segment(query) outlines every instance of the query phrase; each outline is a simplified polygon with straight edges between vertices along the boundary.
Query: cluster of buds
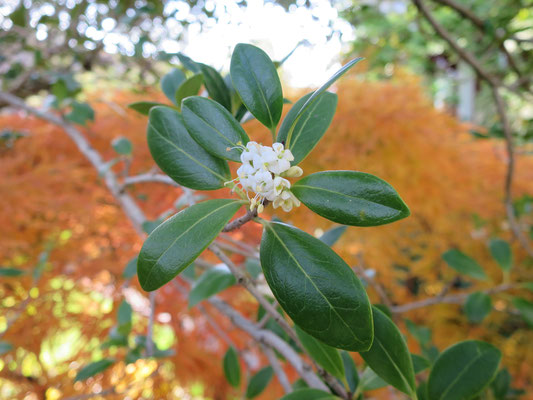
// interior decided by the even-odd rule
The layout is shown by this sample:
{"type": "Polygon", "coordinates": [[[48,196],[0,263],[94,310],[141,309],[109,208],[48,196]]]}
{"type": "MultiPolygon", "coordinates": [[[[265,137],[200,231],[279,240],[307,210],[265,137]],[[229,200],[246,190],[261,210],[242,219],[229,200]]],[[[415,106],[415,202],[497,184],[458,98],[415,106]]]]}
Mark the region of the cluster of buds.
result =
{"type": "Polygon", "coordinates": [[[245,190],[250,201],[250,210],[257,208],[258,212],[262,212],[264,207],[263,204],[265,200],[272,202],[274,208],[280,207],[287,212],[291,210],[294,206],[298,207],[301,203],[290,190],[291,183],[285,178],[290,177],[297,177],[301,176],[303,172],[301,168],[297,166],[290,166],[290,162],[295,159],[290,150],[284,149],[284,145],[280,143],[274,143],[271,147],[261,145],[252,141],[247,143],[246,147],[242,146],[242,150],[241,159],[242,165],[237,171],[238,178],[234,180],[245,190]],[[250,199],[249,192],[255,193],[254,197],[250,199]]]}

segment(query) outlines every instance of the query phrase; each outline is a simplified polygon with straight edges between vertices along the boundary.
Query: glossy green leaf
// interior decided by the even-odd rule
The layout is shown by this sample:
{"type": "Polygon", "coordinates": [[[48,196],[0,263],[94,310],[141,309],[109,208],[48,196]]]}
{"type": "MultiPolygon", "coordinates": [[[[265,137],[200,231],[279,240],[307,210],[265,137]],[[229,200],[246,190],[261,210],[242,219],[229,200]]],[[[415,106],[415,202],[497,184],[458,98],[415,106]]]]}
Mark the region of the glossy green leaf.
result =
{"type": "Polygon", "coordinates": [[[411,395],[416,389],[413,365],[412,366],[411,356],[406,343],[401,333],[392,320],[381,311],[373,306],[374,330],[374,340],[369,351],[360,353],[361,356],[373,371],[385,381],[406,394],[411,395]]]}
{"type": "Polygon", "coordinates": [[[318,96],[316,100],[304,112],[300,114],[300,110],[312,94],[311,93],[304,96],[296,102],[285,117],[278,133],[276,141],[281,143],[285,143],[285,147],[291,150],[295,160],[290,163],[293,165],[299,164],[314,148],[318,143],[329,127],[336,110],[337,100],[337,95],[329,92],[324,92],[318,96]],[[291,132],[291,140],[288,142],[288,136],[291,132]],[[297,115],[301,115],[300,116],[296,122],[297,115]]]}
{"type": "Polygon", "coordinates": [[[515,297],[512,301],[514,306],[518,309],[524,321],[533,329],[533,302],[530,301],[524,298],[515,297]]]}
{"type": "Polygon", "coordinates": [[[462,342],[456,344],[443,351],[436,361],[431,371],[428,382],[428,398],[432,400],[468,400],[473,398],[477,395],[491,382],[495,375],[501,359],[501,352],[495,347],[487,343],[479,341],[470,340],[462,342]]]}
{"type": "Polygon", "coordinates": [[[131,142],[128,138],[124,137],[118,137],[113,140],[111,144],[116,153],[120,154],[121,155],[131,155],[133,148],[133,146],[131,142]]]}
{"type": "Polygon", "coordinates": [[[112,366],[115,361],[114,359],[107,358],[91,363],[82,368],[77,374],[75,378],[75,382],[79,381],[83,381],[97,374],[102,372],[111,366],[112,366]]]}
{"type": "Polygon", "coordinates": [[[223,183],[231,179],[227,162],[211,155],[190,136],[186,129],[181,114],[167,107],[154,107],[150,113],[147,137],[150,150],[153,158],[160,168],[176,182],[187,187],[198,190],[213,190],[223,187],[223,183]]]}
{"type": "Polygon", "coordinates": [[[182,100],[189,96],[193,96],[197,95],[203,83],[203,74],[199,73],[194,75],[190,77],[181,84],[176,93],[176,103],[179,110],[181,109],[182,100]]]}
{"type": "Polygon", "coordinates": [[[302,389],[296,390],[280,398],[280,400],[338,400],[339,398],[330,393],[325,392],[317,389],[309,388],[302,389]]]}
{"type": "Polygon", "coordinates": [[[145,241],[139,254],[137,270],[140,284],[145,291],[152,291],[162,286],[171,280],[194,261],[216,237],[242,205],[243,201],[224,199],[215,199],[196,204],[181,211],[155,229],[145,241]]]}
{"type": "Polygon", "coordinates": [[[507,272],[511,269],[513,262],[512,250],[508,242],[500,239],[492,239],[489,244],[490,251],[493,257],[497,262],[502,269],[507,272]]]}
{"type": "Polygon", "coordinates": [[[473,323],[478,323],[482,322],[485,317],[489,314],[492,309],[492,302],[490,296],[485,293],[481,292],[476,292],[470,294],[467,299],[464,308],[464,310],[469,321],[473,323]]]}
{"type": "Polygon", "coordinates": [[[494,396],[497,400],[505,400],[509,391],[511,388],[511,376],[507,368],[503,368],[503,369],[499,371],[494,379],[491,384],[493,390],[494,396]]]}
{"type": "Polygon", "coordinates": [[[300,119],[304,117],[304,115],[309,107],[318,99],[320,95],[324,92],[337,80],[362,59],[363,58],[359,57],[349,62],[345,65],[331,77],[328,81],[315,91],[306,99],[305,103],[301,106],[292,123],[287,134],[286,143],[290,145],[295,128],[299,122],[300,119]]]}
{"type": "Polygon", "coordinates": [[[360,378],[360,386],[362,392],[379,389],[387,386],[388,384],[381,378],[370,368],[366,367],[363,371],[360,378]]]}
{"type": "Polygon", "coordinates": [[[410,210],[390,184],[373,175],[354,171],[325,171],[312,174],[296,182],[291,189],[295,196],[314,212],[325,218],[345,225],[362,226],[375,226],[390,223],[410,215],[410,210]]]}
{"type": "Polygon", "coordinates": [[[312,336],[333,347],[354,351],[368,350],[372,342],[373,334],[372,313],[367,295],[361,283],[351,269],[329,246],[310,235],[294,227],[280,223],[262,221],[265,227],[260,250],[261,263],[266,280],[282,308],[301,329],[312,336]]]}
{"type": "Polygon", "coordinates": [[[218,157],[240,162],[240,157],[242,150],[238,148],[238,143],[244,144],[248,143],[249,139],[247,135],[237,120],[223,107],[218,103],[210,99],[198,96],[189,97],[183,101],[182,108],[183,119],[188,131],[195,141],[211,154],[218,157]]]}
{"type": "Polygon", "coordinates": [[[13,346],[8,342],[4,341],[0,341],[0,355],[7,353],[13,349],[13,346]]]}
{"type": "Polygon", "coordinates": [[[283,97],[281,84],[275,66],[267,54],[262,50],[255,46],[248,44],[240,43],[235,48],[231,59],[230,74],[234,86],[246,108],[254,115],[257,120],[272,130],[275,126],[276,127],[281,117],[283,105],[283,97]]]}
{"type": "Polygon", "coordinates": [[[237,387],[240,385],[241,377],[241,371],[237,352],[233,347],[229,347],[223,359],[223,367],[226,379],[233,387],[237,387]]]}
{"type": "Polygon", "coordinates": [[[319,239],[326,244],[331,247],[332,246],[336,243],[345,232],[347,228],[347,226],[335,226],[322,234],[319,239]]]}
{"type": "Polygon", "coordinates": [[[416,354],[411,354],[412,364],[413,362],[413,367],[415,375],[429,368],[431,365],[429,361],[426,358],[416,354]]]}
{"type": "Polygon", "coordinates": [[[353,359],[349,353],[345,351],[341,351],[341,356],[343,363],[345,372],[345,376],[350,392],[354,393],[359,385],[359,377],[356,364],[353,359]]]}
{"type": "Polygon", "coordinates": [[[342,381],[345,375],[344,365],[342,359],[338,350],[321,342],[303,331],[303,330],[296,326],[295,329],[299,339],[304,347],[313,359],[328,372],[342,381]]]}
{"type": "Polygon", "coordinates": [[[194,306],[203,300],[208,298],[222,291],[236,283],[235,277],[231,273],[226,265],[220,265],[212,268],[203,273],[193,285],[189,294],[189,308],[194,306]]]}
{"type": "Polygon", "coordinates": [[[186,79],[185,74],[181,70],[177,69],[173,69],[168,73],[161,79],[161,88],[164,93],[169,100],[174,104],[178,104],[176,101],[176,95],[177,91],[180,86],[186,79]]]}
{"type": "Polygon", "coordinates": [[[422,381],[417,388],[417,396],[418,400],[429,400],[427,396],[427,383],[426,381],[422,381]]]}
{"type": "Polygon", "coordinates": [[[25,274],[25,271],[17,268],[5,267],[0,267],[0,277],[17,277],[22,275],[25,274]]]}
{"type": "Polygon", "coordinates": [[[124,270],[122,274],[122,278],[129,279],[136,275],[137,271],[137,257],[134,257],[129,261],[124,270]]]}
{"type": "Polygon", "coordinates": [[[229,111],[231,112],[232,108],[230,91],[221,75],[213,68],[207,65],[203,64],[198,64],[200,68],[203,75],[204,84],[209,95],[212,99],[219,103],[229,111]]]}
{"type": "Polygon", "coordinates": [[[443,260],[452,268],[460,273],[471,277],[477,279],[482,280],[486,280],[487,276],[481,266],[473,259],[460,251],[456,249],[452,249],[442,254],[443,260]]]}
{"type": "Polygon", "coordinates": [[[157,102],[143,101],[139,102],[135,102],[130,104],[128,104],[128,108],[130,108],[138,112],[143,115],[149,115],[150,110],[154,107],[159,106],[165,106],[165,104],[157,102]]]}
{"type": "Polygon", "coordinates": [[[118,332],[126,337],[130,333],[132,326],[132,317],[133,313],[132,308],[126,300],[122,300],[117,313],[118,332]]]}
{"type": "Polygon", "coordinates": [[[251,399],[256,397],[261,394],[270,382],[273,376],[273,371],[272,367],[268,366],[258,371],[250,380],[247,387],[246,394],[246,399],[251,399]]]}

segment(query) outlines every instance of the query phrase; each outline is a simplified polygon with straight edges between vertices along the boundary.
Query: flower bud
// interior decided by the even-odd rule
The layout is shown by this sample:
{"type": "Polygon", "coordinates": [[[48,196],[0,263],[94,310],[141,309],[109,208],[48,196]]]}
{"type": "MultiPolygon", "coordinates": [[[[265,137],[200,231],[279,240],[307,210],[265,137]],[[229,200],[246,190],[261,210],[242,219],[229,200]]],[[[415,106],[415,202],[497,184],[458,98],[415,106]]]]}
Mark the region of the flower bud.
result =
{"type": "Polygon", "coordinates": [[[303,172],[302,168],[301,168],[298,166],[293,166],[281,174],[281,176],[286,177],[293,178],[302,176],[303,172]]]}

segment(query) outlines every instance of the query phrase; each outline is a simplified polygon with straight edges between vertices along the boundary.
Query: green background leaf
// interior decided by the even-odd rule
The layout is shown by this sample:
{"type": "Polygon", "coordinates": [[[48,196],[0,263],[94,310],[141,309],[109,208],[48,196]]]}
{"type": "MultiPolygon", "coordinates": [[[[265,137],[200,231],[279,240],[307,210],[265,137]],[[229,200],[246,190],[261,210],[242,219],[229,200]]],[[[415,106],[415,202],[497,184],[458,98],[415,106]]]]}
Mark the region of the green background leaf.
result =
{"type": "Polygon", "coordinates": [[[91,363],[82,368],[77,374],[75,378],[75,382],[79,381],[83,381],[105,370],[111,366],[115,361],[114,359],[107,358],[91,363]]]}
{"type": "Polygon", "coordinates": [[[377,177],[370,174],[353,171],[325,171],[312,174],[294,183],[291,189],[295,196],[314,212],[325,218],[345,225],[364,226],[375,226],[390,223],[410,215],[409,209],[391,185],[377,177]]]}
{"type": "Polygon", "coordinates": [[[264,275],[278,302],[296,324],[307,333],[333,347],[354,351],[367,350],[371,345],[373,334],[370,303],[362,285],[349,266],[327,245],[310,235],[296,228],[284,224],[262,221],[265,227],[260,249],[260,257],[264,275]]]}
{"type": "Polygon", "coordinates": [[[0,277],[17,277],[22,275],[25,274],[25,271],[17,268],[5,267],[0,267],[0,277]]]}
{"type": "Polygon", "coordinates": [[[273,376],[273,371],[272,367],[268,366],[258,371],[250,380],[247,387],[246,394],[246,399],[251,399],[261,394],[270,382],[273,376]]]}
{"type": "Polygon", "coordinates": [[[231,104],[231,98],[229,89],[225,83],[221,75],[213,68],[207,65],[203,64],[198,64],[200,67],[202,73],[205,86],[208,93],[211,98],[222,105],[229,111],[231,112],[232,109],[231,104]]]}
{"type": "Polygon", "coordinates": [[[153,231],[144,243],[139,254],[137,271],[140,284],[145,291],[152,291],[167,283],[193,262],[214,239],[242,205],[243,201],[224,199],[216,199],[207,201],[188,207],[163,223],[153,231]]]}
{"type": "Polygon", "coordinates": [[[237,387],[240,385],[241,377],[241,373],[239,361],[237,352],[233,347],[229,347],[223,359],[223,367],[226,379],[233,387],[237,387]]]}
{"type": "Polygon", "coordinates": [[[322,234],[319,239],[323,242],[329,246],[333,246],[340,238],[343,235],[347,228],[347,226],[337,226],[330,229],[322,234]]]}
{"type": "Polygon", "coordinates": [[[511,269],[513,262],[512,250],[508,242],[500,239],[492,239],[489,244],[490,251],[493,257],[497,262],[502,269],[507,272],[511,269]]]}
{"type": "Polygon", "coordinates": [[[359,377],[356,364],[353,359],[349,353],[345,351],[341,351],[341,357],[343,362],[345,373],[345,377],[348,384],[349,389],[353,394],[355,392],[359,384],[359,377]]]}
{"type": "Polygon", "coordinates": [[[487,277],[484,271],[478,263],[473,259],[460,251],[456,249],[452,249],[445,252],[442,256],[443,260],[452,268],[461,273],[476,279],[485,280],[487,277]]]}
{"type": "Polygon", "coordinates": [[[136,102],[129,104],[128,103],[128,108],[130,108],[144,115],[149,115],[150,110],[154,107],[159,106],[165,106],[165,104],[157,102],[143,101],[139,101],[141,102],[136,102]]]}
{"type": "Polygon", "coordinates": [[[467,299],[464,308],[466,314],[469,321],[473,323],[478,323],[482,322],[485,317],[489,314],[492,309],[492,302],[490,296],[482,292],[476,292],[470,294],[467,299]]]}
{"type": "Polygon", "coordinates": [[[179,111],[181,107],[182,100],[189,96],[193,96],[197,95],[203,83],[203,74],[195,74],[184,81],[179,87],[176,93],[176,103],[179,111]]]}
{"type": "Polygon", "coordinates": [[[303,388],[305,389],[300,389],[286,395],[279,400],[338,400],[339,398],[331,394],[317,389],[309,388],[303,388]]]}
{"type": "Polygon", "coordinates": [[[173,69],[162,78],[161,82],[161,86],[162,90],[168,99],[174,104],[178,104],[176,101],[176,97],[177,91],[180,86],[186,79],[185,74],[181,70],[177,69],[173,69]]]}
{"type": "Polygon", "coordinates": [[[495,375],[501,359],[501,354],[499,350],[493,346],[487,343],[479,341],[470,340],[462,342],[456,344],[443,351],[436,361],[431,371],[428,382],[428,398],[432,400],[466,400],[474,398],[479,393],[491,382],[495,375]]]}
{"type": "Polygon", "coordinates": [[[210,269],[203,273],[193,285],[189,294],[189,308],[194,306],[203,300],[208,298],[222,291],[236,283],[235,277],[231,273],[227,266],[221,265],[210,269]]]}
{"type": "Polygon", "coordinates": [[[133,146],[131,142],[128,138],[124,137],[117,137],[119,138],[115,138],[112,142],[112,146],[116,153],[123,155],[131,155],[133,148],[133,146]]]}

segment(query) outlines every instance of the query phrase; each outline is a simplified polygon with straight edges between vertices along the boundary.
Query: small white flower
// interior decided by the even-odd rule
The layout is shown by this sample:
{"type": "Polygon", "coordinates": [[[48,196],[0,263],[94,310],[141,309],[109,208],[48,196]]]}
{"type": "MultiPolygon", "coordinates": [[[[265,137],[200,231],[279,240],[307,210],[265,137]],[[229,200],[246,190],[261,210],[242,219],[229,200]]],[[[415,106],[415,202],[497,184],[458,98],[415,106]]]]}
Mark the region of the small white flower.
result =
{"type": "Polygon", "coordinates": [[[285,212],[289,212],[294,207],[298,207],[302,204],[300,202],[294,195],[290,190],[286,189],[273,201],[273,207],[276,208],[281,207],[285,212]]]}

